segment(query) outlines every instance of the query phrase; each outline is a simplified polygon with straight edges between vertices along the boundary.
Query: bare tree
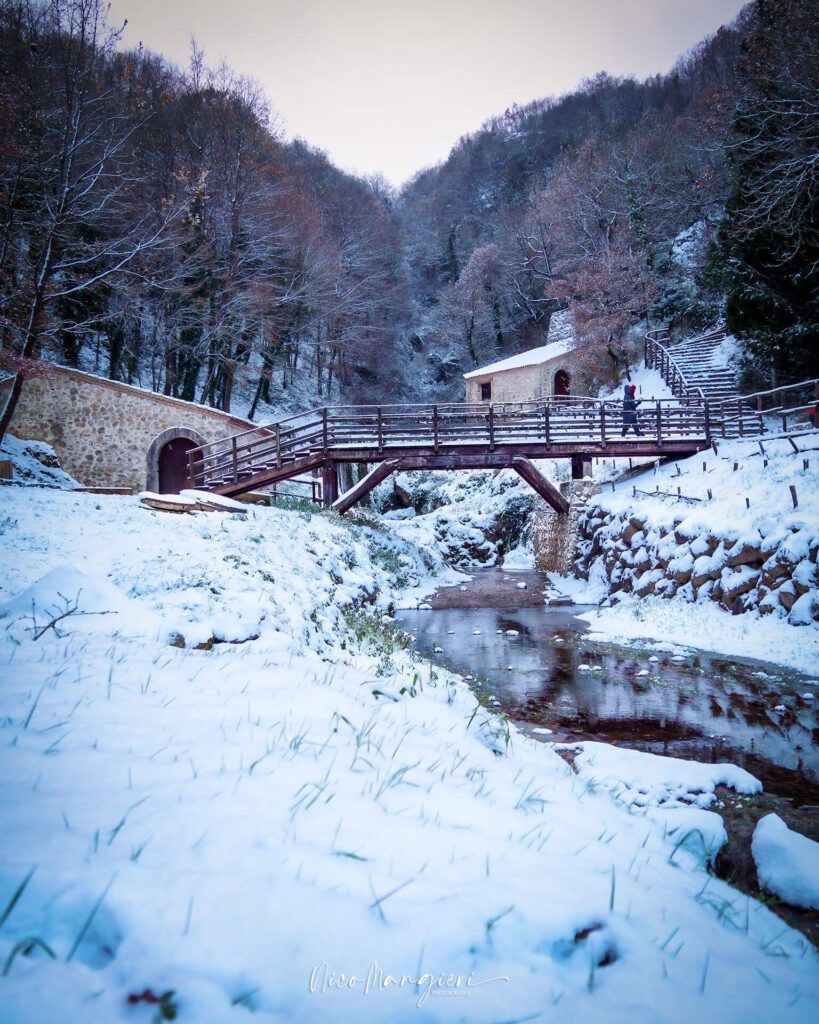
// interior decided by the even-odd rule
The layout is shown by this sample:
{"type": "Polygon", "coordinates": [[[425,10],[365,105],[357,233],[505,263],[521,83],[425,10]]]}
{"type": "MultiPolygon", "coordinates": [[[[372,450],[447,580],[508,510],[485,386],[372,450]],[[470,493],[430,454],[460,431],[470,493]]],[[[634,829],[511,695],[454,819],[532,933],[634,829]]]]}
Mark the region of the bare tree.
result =
{"type": "MultiPolygon", "coordinates": [[[[145,118],[123,110],[113,59],[120,32],[106,25],[103,0],[52,0],[45,6],[30,0],[18,0],[2,7],[4,45],[18,71],[23,60],[29,59],[35,67],[18,80],[22,87],[11,125],[17,144],[4,166],[4,231],[1,250],[3,291],[0,308],[4,343],[26,359],[38,358],[45,342],[59,329],[54,312],[59,305],[85,299],[134,267],[140,257],[160,242],[176,212],[171,205],[142,203],[143,177],[133,172],[130,161],[145,118]],[[21,46],[24,36],[7,31],[12,18],[30,39],[27,58],[21,46]]],[[[23,383],[19,373],[0,425],[0,437],[5,432],[23,383]]]]}

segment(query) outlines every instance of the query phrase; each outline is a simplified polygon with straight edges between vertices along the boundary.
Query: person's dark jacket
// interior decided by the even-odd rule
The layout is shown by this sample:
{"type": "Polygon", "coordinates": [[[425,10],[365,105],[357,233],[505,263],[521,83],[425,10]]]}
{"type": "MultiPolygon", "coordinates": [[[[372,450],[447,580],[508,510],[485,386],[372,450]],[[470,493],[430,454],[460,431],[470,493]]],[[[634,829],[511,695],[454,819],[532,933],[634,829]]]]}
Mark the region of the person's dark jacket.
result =
{"type": "Polygon", "coordinates": [[[624,396],[622,407],[623,407],[623,422],[627,424],[635,424],[637,421],[637,408],[641,401],[636,399],[628,390],[624,396]]]}

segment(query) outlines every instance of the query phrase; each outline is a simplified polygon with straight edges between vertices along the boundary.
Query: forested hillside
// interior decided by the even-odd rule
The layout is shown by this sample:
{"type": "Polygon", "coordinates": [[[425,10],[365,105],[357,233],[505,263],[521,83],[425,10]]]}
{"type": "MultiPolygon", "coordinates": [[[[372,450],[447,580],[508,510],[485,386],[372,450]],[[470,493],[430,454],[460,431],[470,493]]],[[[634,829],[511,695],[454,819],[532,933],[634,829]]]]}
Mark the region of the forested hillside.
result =
{"type": "Polygon", "coordinates": [[[145,50],[124,52],[99,0],[0,0],[0,326],[4,369],[25,375],[39,356],[263,420],[277,410],[333,402],[462,397],[462,373],[495,357],[544,342],[551,312],[571,306],[579,343],[590,346],[590,362],[603,368],[620,359],[634,326],[663,321],[687,330],[728,317],[728,327],[752,340],[748,367],[759,380],[815,376],[817,328],[816,148],[817,28],[810,0],[755,0],[736,21],[685,55],[669,73],[644,82],[599,75],[569,95],[508,110],[457,144],[443,165],[421,172],[397,195],[385,182],[346,175],[304,141],[285,142],[276,126],[275,100],[225,65],[213,69],[195,46],[184,70],[145,50]]]}

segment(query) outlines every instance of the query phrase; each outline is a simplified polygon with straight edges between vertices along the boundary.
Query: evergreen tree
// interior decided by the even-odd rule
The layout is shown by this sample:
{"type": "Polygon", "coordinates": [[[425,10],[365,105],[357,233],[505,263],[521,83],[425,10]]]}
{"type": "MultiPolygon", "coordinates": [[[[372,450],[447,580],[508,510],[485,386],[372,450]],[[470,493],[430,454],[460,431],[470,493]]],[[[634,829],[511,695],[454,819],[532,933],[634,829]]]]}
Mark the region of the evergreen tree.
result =
{"type": "Polygon", "coordinates": [[[742,93],[736,110],[733,141],[728,148],[734,176],[718,241],[716,264],[726,288],[727,326],[740,337],[747,339],[752,353],[777,382],[819,376],[819,180],[816,155],[819,148],[819,113],[815,102],[819,91],[819,25],[811,0],[756,0],[740,66],[742,93]]]}

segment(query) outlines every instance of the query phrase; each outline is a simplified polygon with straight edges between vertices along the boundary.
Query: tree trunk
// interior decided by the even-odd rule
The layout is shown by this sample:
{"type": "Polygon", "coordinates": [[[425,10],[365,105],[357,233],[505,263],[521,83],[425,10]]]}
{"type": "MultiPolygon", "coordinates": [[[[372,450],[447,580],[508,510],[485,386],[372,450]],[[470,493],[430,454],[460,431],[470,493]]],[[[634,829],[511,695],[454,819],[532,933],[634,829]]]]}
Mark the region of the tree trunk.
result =
{"type": "Polygon", "coordinates": [[[14,412],[22,391],[23,379],[23,375],[19,372],[14,376],[12,387],[4,407],[0,416],[0,442],[1,444],[8,429],[14,412]]]}

